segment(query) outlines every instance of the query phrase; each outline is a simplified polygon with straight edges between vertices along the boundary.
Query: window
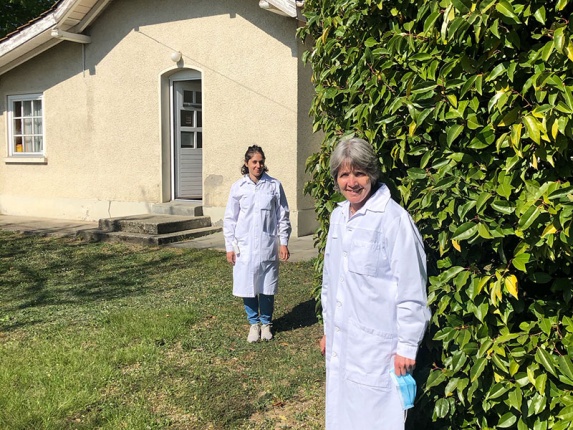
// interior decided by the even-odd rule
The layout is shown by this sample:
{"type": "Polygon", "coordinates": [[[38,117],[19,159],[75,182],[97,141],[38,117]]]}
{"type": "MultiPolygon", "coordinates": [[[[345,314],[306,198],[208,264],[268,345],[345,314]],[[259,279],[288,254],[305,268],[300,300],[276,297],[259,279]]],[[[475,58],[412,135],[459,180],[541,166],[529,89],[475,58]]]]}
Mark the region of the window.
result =
{"type": "Polygon", "coordinates": [[[199,91],[183,90],[183,105],[180,111],[181,135],[181,148],[191,148],[202,149],[202,93],[199,91]]]}
{"type": "Polygon", "coordinates": [[[8,96],[8,123],[9,149],[8,153],[10,157],[43,156],[44,152],[43,112],[42,99],[42,94],[36,94],[32,95],[8,96]]]}

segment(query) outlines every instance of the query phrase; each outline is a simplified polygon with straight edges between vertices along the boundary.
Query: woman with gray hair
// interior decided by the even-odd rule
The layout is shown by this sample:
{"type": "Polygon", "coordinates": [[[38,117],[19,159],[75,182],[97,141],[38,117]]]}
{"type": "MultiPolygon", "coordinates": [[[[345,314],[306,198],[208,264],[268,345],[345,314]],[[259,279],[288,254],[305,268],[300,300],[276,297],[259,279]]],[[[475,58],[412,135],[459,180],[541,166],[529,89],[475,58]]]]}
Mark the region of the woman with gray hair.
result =
{"type": "Polygon", "coordinates": [[[322,292],[324,335],[320,342],[321,351],[326,358],[326,430],[373,429],[404,430],[405,410],[413,404],[412,391],[408,392],[406,386],[414,368],[418,348],[430,317],[426,292],[426,258],[422,239],[411,217],[399,204],[392,200],[387,185],[378,182],[380,171],[379,161],[370,144],[363,139],[353,138],[338,143],[331,156],[330,169],[336,188],[346,199],[332,212],[325,253],[322,292]]]}

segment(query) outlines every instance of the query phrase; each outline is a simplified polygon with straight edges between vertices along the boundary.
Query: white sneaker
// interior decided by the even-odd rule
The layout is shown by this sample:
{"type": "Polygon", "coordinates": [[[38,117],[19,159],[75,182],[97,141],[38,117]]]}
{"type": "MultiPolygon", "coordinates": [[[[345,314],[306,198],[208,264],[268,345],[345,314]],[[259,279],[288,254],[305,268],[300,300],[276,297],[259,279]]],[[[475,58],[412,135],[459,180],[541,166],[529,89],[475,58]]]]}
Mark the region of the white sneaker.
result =
{"type": "Polygon", "coordinates": [[[252,324],[250,327],[249,334],[247,340],[249,343],[253,343],[259,341],[261,329],[259,324],[252,324]]]}
{"type": "Polygon", "coordinates": [[[261,330],[261,339],[266,341],[270,341],[273,337],[273,335],[271,330],[272,324],[263,324],[261,330]]]}

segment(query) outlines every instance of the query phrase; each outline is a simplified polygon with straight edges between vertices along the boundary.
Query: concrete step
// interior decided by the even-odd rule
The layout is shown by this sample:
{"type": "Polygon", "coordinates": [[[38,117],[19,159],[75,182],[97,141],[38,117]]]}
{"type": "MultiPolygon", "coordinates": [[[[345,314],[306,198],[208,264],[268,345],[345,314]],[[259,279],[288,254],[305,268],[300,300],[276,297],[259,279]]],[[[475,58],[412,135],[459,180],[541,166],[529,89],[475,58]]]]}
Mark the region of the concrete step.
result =
{"type": "Polygon", "coordinates": [[[215,227],[209,226],[179,231],[160,234],[153,234],[132,232],[120,231],[107,231],[99,229],[84,230],[78,233],[78,236],[85,240],[101,242],[123,242],[150,245],[160,245],[183,241],[192,239],[208,235],[222,231],[222,227],[215,227]]]}
{"type": "Polygon", "coordinates": [[[173,201],[175,202],[161,203],[152,205],[151,210],[152,214],[165,215],[192,216],[203,216],[203,209],[202,202],[198,201],[173,201]]]}
{"type": "Polygon", "coordinates": [[[211,226],[211,222],[210,217],[200,216],[186,216],[145,214],[143,215],[138,215],[123,217],[99,219],[99,230],[106,232],[119,232],[149,235],[163,235],[178,232],[204,228],[211,226]]]}

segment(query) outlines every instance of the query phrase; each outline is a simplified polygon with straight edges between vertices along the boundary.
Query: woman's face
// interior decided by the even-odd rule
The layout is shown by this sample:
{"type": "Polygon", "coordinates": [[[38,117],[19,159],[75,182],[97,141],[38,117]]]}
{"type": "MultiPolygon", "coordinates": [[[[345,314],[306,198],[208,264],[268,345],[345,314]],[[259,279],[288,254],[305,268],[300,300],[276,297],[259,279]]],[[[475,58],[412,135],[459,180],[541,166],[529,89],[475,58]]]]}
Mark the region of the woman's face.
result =
{"type": "Polygon", "coordinates": [[[344,197],[350,202],[351,206],[354,210],[359,210],[371,195],[372,185],[369,176],[363,171],[357,168],[352,168],[349,163],[345,163],[338,169],[337,179],[337,183],[340,190],[344,197]]]}
{"type": "Polygon", "coordinates": [[[265,161],[260,153],[256,152],[246,163],[245,161],[245,166],[247,167],[249,172],[249,176],[253,179],[260,179],[260,178],[264,172],[264,161],[265,161]]]}

